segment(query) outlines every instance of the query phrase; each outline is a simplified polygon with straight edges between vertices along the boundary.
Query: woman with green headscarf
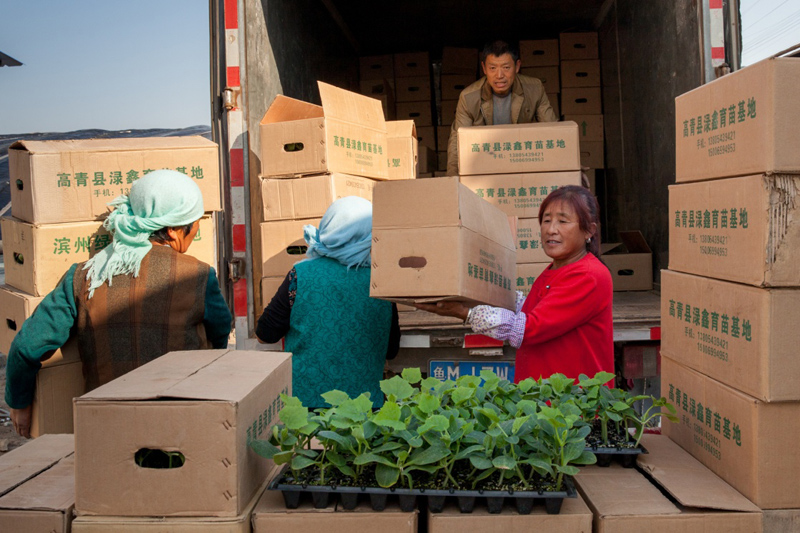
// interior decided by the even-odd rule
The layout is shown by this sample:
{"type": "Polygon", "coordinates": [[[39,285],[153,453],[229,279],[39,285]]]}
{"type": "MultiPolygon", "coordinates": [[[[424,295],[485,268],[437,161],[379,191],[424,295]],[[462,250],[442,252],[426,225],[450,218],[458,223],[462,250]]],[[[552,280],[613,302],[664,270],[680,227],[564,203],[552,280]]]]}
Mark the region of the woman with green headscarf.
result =
{"type": "Polygon", "coordinates": [[[47,295],[19,330],[9,350],[5,396],[15,428],[20,435],[30,436],[30,418],[36,378],[42,362],[72,336],[76,336],[87,392],[171,351],[226,347],[231,327],[231,314],[222,296],[214,268],[184,253],[192,243],[204,211],[201,191],[191,178],[174,170],[156,170],[133,183],[129,195],[119,197],[110,204],[114,208],[102,224],[113,236],[112,243],[86,262],[72,265],[53,291],[47,295]]]}
{"type": "Polygon", "coordinates": [[[308,245],[307,258],[294,266],[257,322],[256,335],[261,342],[274,343],[285,337],[285,349],[292,353],[292,392],[309,408],[326,407],[320,394],[337,388],[353,397],[368,392],[375,408],[383,405],[383,395],[378,384],[383,376],[384,362],[398,354],[400,336],[397,309],[393,303],[369,298],[372,204],[361,197],[345,197],[334,202],[326,211],[318,228],[308,224],[304,229],[305,239],[308,245]]]}

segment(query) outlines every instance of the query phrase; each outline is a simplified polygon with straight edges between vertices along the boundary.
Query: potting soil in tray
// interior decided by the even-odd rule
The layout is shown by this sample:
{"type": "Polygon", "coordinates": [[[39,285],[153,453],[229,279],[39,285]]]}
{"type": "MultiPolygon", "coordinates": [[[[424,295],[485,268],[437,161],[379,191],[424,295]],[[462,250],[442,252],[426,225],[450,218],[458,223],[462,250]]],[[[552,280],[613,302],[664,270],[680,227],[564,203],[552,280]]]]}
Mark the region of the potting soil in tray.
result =
{"type": "Polygon", "coordinates": [[[604,467],[608,467],[614,460],[626,468],[633,468],[636,463],[638,455],[649,453],[645,448],[641,446],[634,448],[621,448],[605,447],[599,446],[595,447],[587,446],[586,450],[595,454],[597,459],[597,466],[604,467]]]}
{"type": "Polygon", "coordinates": [[[425,499],[429,510],[435,514],[442,511],[448,498],[455,498],[462,513],[471,513],[477,501],[485,500],[489,513],[499,514],[507,500],[512,500],[519,514],[530,514],[534,505],[537,500],[544,503],[547,514],[559,514],[564,498],[575,498],[577,493],[571,478],[564,477],[564,491],[529,491],[447,490],[341,486],[296,484],[286,482],[287,467],[270,483],[269,490],[281,490],[287,508],[296,509],[304,497],[310,496],[316,508],[324,508],[336,503],[337,497],[345,510],[353,510],[357,505],[360,498],[368,498],[373,510],[378,511],[384,510],[390,497],[397,498],[402,511],[411,512],[417,507],[418,499],[425,499]]]}

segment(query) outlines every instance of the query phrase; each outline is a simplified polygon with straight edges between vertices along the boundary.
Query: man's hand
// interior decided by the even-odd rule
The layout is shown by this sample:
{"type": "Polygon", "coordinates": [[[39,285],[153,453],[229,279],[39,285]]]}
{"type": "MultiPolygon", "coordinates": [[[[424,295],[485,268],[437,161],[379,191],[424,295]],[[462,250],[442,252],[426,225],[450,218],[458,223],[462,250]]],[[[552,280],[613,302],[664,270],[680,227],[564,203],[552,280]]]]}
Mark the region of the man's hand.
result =
{"type": "Polygon", "coordinates": [[[32,405],[30,405],[24,408],[18,409],[11,408],[10,415],[15,430],[21,437],[31,438],[30,429],[31,429],[32,405]]]}
{"type": "Polygon", "coordinates": [[[469,312],[469,308],[460,302],[446,301],[442,301],[435,304],[413,304],[418,309],[426,311],[443,316],[449,316],[459,318],[462,320],[466,320],[469,312]]]}

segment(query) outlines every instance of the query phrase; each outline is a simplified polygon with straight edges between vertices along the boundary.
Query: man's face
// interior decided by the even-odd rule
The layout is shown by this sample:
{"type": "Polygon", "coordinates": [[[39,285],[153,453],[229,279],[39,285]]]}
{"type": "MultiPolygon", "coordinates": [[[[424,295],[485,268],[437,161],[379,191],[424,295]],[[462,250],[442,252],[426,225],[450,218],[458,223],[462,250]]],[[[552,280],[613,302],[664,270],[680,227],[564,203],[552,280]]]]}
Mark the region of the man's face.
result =
{"type": "Polygon", "coordinates": [[[507,53],[500,56],[488,55],[482,64],[482,68],[488,82],[494,93],[500,96],[504,96],[509,93],[521,64],[521,60],[514,61],[511,53],[507,53]]]}

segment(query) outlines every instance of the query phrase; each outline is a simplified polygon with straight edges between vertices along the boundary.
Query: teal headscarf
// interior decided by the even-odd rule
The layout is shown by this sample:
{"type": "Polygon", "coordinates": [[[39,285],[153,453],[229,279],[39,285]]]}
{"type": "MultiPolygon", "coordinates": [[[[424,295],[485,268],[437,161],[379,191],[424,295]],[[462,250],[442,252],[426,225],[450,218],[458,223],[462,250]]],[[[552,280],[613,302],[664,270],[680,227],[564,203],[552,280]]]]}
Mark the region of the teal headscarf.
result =
{"type": "Polygon", "coordinates": [[[319,228],[309,225],[304,226],[304,236],[308,246],[306,254],[311,260],[320,257],[328,257],[336,260],[348,267],[368,267],[370,263],[372,220],[372,203],[360,197],[350,196],[335,201],[329,206],[321,220],[319,228]]]}
{"type": "Polygon", "coordinates": [[[89,260],[84,266],[89,282],[89,299],[93,296],[94,290],[106,282],[111,286],[113,276],[120,274],[138,275],[142,260],[152,247],[149,239],[152,233],[164,228],[185,226],[201,218],[204,212],[202,194],[198,186],[191,178],[177,171],[164,169],[151,172],[133,183],[129,195],[120,196],[107,205],[115,207],[102,224],[113,236],[112,243],[89,260]]]}

